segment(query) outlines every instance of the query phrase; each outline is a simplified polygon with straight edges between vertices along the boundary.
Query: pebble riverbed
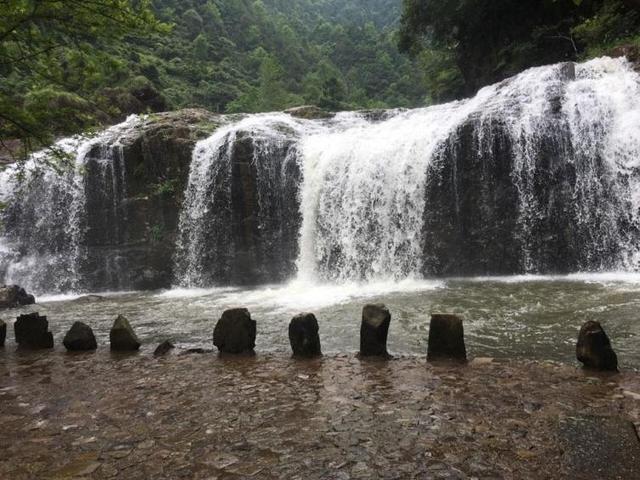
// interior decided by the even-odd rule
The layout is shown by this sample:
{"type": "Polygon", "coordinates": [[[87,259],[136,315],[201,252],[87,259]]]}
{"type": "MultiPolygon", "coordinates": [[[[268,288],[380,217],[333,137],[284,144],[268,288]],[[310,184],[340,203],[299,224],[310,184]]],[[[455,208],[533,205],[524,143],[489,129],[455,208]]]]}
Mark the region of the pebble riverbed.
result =
{"type": "Polygon", "coordinates": [[[497,479],[618,478],[582,476],[562,440],[561,423],[575,416],[593,415],[616,418],[640,426],[640,376],[632,371],[614,375],[595,375],[565,364],[519,360],[513,361],[477,358],[465,366],[427,364],[424,357],[398,357],[389,361],[363,361],[352,355],[332,355],[310,361],[297,361],[275,354],[225,359],[213,353],[181,355],[179,351],[158,360],[146,353],[116,357],[103,348],[92,354],[67,355],[59,351],[22,353],[0,348],[0,479],[203,479],[497,479]]]}

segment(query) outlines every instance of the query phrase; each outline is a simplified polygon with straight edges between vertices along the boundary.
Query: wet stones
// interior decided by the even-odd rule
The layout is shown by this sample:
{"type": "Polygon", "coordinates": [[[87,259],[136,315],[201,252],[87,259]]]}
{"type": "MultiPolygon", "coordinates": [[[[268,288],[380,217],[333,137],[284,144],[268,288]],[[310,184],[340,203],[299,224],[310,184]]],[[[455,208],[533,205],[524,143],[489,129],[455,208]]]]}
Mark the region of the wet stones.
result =
{"type": "Polygon", "coordinates": [[[27,293],[22,287],[15,285],[6,285],[0,287],[0,309],[16,308],[16,307],[35,304],[35,297],[32,295],[27,293]]]}
{"type": "Polygon", "coordinates": [[[97,349],[97,344],[96,339],[92,330],[89,326],[81,322],[75,322],[65,336],[63,340],[63,344],[68,351],[76,352],[81,351],[92,351],[97,349]]]}
{"type": "Polygon", "coordinates": [[[136,335],[127,318],[120,314],[116,319],[110,332],[110,346],[112,351],[119,351],[123,352],[130,351],[136,351],[140,348],[141,344],[136,335]]]}
{"type": "Polygon", "coordinates": [[[612,348],[609,338],[598,321],[588,321],[582,327],[579,333],[576,349],[577,360],[584,364],[584,368],[607,371],[617,371],[618,367],[617,355],[612,348]]]}
{"type": "Polygon", "coordinates": [[[153,355],[156,357],[163,356],[169,353],[169,352],[175,348],[174,344],[171,341],[167,340],[158,345],[158,346],[155,350],[153,355]]]}
{"type": "Polygon", "coordinates": [[[319,335],[319,328],[317,320],[314,314],[308,313],[298,315],[291,320],[289,327],[289,338],[294,357],[311,358],[321,356],[321,347],[319,335]]]}
{"type": "Polygon", "coordinates": [[[222,353],[240,354],[247,353],[253,353],[255,347],[256,331],[256,322],[252,320],[249,311],[244,308],[226,310],[215,326],[213,334],[213,344],[222,353]]]}
{"type": "Polygon", "coordinates": [[[6,325],[5,321],[0,320],[0,347],[3,347],[5,343],[7,326],[6,325]]]}
{"type": "Polygon", "coordinates": [[[14,327],[16,342],[20,347],[34,349],[46,349],[53,348],[54,344],[52,333],[48,331],[48,322],[46,316],[41,316],[36,312],[34,313],[20,315],[15,322],[14,327]]]}
{"type": "Polygon", "coordinates": [[[387,346],[387,340],[391,317],[389,310],[382,304],[370,304],[363,307],[360,337],[360,356],[364,357],[371,356],[375,356],[388,357],[387,346]]]}
{"type": "Polygon", "coordinates": [[[432,314],[429,332],[427,361],[437,361],[441,360],[467,362],[466,349],[464,339],[464,333],[463,322],[461,318],[455,315],[443,314],[432,314]]]}

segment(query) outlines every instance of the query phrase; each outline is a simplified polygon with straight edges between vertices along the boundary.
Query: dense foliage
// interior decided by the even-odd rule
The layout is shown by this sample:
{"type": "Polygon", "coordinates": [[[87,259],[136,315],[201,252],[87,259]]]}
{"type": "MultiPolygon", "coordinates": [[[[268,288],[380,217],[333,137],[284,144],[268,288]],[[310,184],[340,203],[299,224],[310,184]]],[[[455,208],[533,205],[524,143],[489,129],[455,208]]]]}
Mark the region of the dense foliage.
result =
{"type": "Polygon", "coordinates": [[[42,143],[53,135],[73,133],[91,126],[117,121],[131,113],[197,106],[220,112],[255,112],[277,110],[300,104],[315,104],[328,109],[411,106],[424,103],[424,83],[420,71],[397,49],[396,32],[402,4],[397,0],[105,0],[8,0],[9,15],[0,18],[0,111],[7,113],[0,121],[0,139],[20,138],[42,143]]]}
{"type": "Polygon", "coordinates": [[[471,94],[480,87],[514,74],[527,67],[603,54],[622,43],[640,43],[638,36],[640,1],[636,0],[490,0],[404,0],[400,37],[400,48],[417,55],[427,72],[428,88],[433,100],[443,100],[471,94]]]}

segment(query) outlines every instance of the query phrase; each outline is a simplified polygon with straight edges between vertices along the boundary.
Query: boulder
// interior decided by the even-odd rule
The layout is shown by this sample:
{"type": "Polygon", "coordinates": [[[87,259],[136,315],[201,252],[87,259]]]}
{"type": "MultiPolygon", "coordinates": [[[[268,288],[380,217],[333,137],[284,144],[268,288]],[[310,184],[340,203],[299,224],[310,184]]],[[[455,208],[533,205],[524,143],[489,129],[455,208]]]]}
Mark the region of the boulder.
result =
{"type": "Polygon", "coordinates": [[[598,321],[588,321],[582,327],[579,333],[576,349],[577,360],[584,364],[585,368],[608,371],[617,371],[618,367],[617,355],[612,348],[609,338],[598,321]]]}
{"type": "Polygon", "coordinates": [[[48,322],[46,316],[41,316],[36,312],[31,314],[20,315],[17,319],[14,325],[14,331],[17,344],[21,347],[39,349],[53,348],[54,344],[52,333],[48,331],[48,322]]]}
{"type": "Polygon", "coordinates": [[[293,351],[293,355],[297,357],[304,357],[308,358],[321,356],[321,347],[319,335],[319,328],[317,320],[314,314],[307,313],[298,315],[291,320],[289,327],[289,339],[293,351]]]}
{"type": "Polygon", "coordinates": [[[5,321],[0,320],[0,347],[3,347],[5,343],[7,326],[6,325],[5,321]]]}
{"type": "Polygon", "coordinates": [[[136,335],[127,318],[120,314],[116,319],[110,332],[110,346],[112,351],[136,351],[140,348],[141,344],[136,335]]]}
{"type": "Polygon", "coordinates": [[[235,354],[248,353],[252,353],[255,347],[256,331],[256,322],[252,320],[249,311],[244,308],[226,310],[215,326],[213,334],[213,345],[218,348],[221,353],[230,353],[235,354]]]}
{"type": "Polygon", "coordinates": [[[81,322],[75,322],[65,336],[63,340],[63,344],[68,351],[91,351],[97,349],[97,343],[92,329],[87,325],[81,322]]]}
{"type": "Polygon", "coordinates": [[[22,287],[15,285],[6,285],[1,287],[0,288],[0,309],[15,308],[21,306],[35,304],[35,297],[32,295],[27,293],[22,287]]]}
{"type": "Polygon", "coordinates": [[[433,314],[430,323],[428,345],[428,353],[427,357],[428,361],[449,360],[464,362],[467,360],[464,333],[463,320],[459,317],[455,315],[443,314],[433,314]]]}
{"type": "Polygon", "coordinates": [[[167,354],[176,347],[174,345],[171,341],[168,340],[163,342],[155,349],[154,353],[154,357],[163,356],[167,354]]]}
{"type": "Polygon", "coordinates": [[[335,116],[335,114],[322,109],[316,106],[307,105],[295,107],[285,110],[285,113],[297,118],[305,119],[309,120],[318,119],[327,119],[331,118],[335,116]]]}
{"type": "Polygon", "coordinates": [[[391,317],[389,310],[382,304],[370,304],[363,307],[360,337],[360,356],[376,356],[389,357],[386,346],[391,317]]]}

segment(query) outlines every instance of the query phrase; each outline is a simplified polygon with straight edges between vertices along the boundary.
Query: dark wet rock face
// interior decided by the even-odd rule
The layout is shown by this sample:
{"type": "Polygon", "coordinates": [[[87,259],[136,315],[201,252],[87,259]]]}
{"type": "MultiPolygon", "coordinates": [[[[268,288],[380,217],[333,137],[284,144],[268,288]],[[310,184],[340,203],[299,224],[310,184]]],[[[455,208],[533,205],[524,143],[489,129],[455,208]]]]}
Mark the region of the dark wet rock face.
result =
{"type": "Polygon", "coordinates": [[[0,347],[4,347],[6,338],[7,325],[4,321],[0,320],[0,347]]]}
{"type": "Polygon", "coordinates": [[[37,312],[19,316],[14,324],[14,328],[16,343],[21,347],[29,349],[46,349],[53,348],[54,344],[52,333],[48,331],[48,322],[46,316],[40,316],[37,312]]]}
{"type": "Polygon", "coordinates": [[[441,314],[434,314],[431,318],[428,343],[428,361],[451,361],[466,362],[466,348],[464,338],[464,333],[463,320],[459,317],[455,315],[441,314]]]}
{"type": "Polygon", "coordinates": [[[388,332],[391,320],[391,314],[384,304],[373,304],[363,307],[360,337],[360,356],[366,357],[373,356],[388,357],[387,346],[387,342],[388,332]]]}
{"type": "Polygon", "coordinates": [[[175,348],[174,344],[170,341],[168,340],[163,342],[156,348],[154,352],[154,356],[157,357],[166,355],[170,352],[175,348]]]}
{"type": "Polygon", "coordinates": [[[249,310],[242,308],[225,311],[215,326],[213,334],[213,344],[222,353],[241,354],[252,353],[255,347],[256,333],[256,322],[252,319],[249,310]]]}
{"type": "Polygon", "coordinates": [[[576,354],[578,361],[584,364],[585,368],[608,371],[617,371],[618,367],[618,363],[617,356],[612,347],[609,338],[599,322],[593,321],[589,321],[583,325],[580,331],[576,348],[576,354]]]}
{"type": "Polygon", "coordinates": [[[0,287],[0,309],[6,309],[35,304],[35,297],[32,295],[27,293],[24,288],[16,285],[7,285],[0,287]]]}
{"type": "Polygon", "coordinates": [[[115,321],[110,333],[110,342],[111,350],[124,352],[129,351],[136,351],[140,349],[141,344],[136,335],[127,318],[121,315],[120,314],[115,321]]]}
{"type": "Polygon", "coordinates": [[[321,356],[321,348],[318,323],[315,315],[308,313],[296,316],[291,321],[289,327],[289,338],[294,357],[310,358],[321,356]]]}
{"type": "Polygon", "coordinates": [[[89,326],[81,322],[75,322],[64,338],[63,343],[65,347],[68,351],[90,351],[98,349],[96,339],[92,330],[89,326]]]}

